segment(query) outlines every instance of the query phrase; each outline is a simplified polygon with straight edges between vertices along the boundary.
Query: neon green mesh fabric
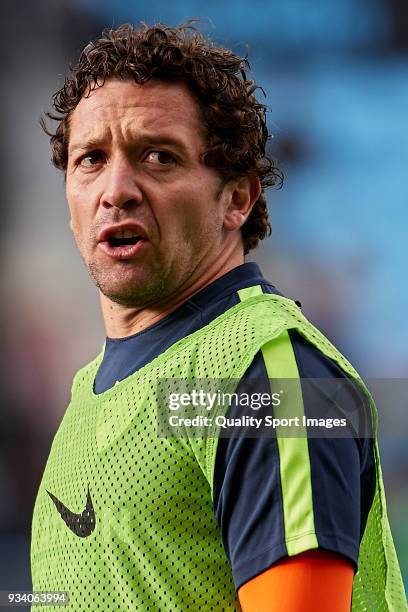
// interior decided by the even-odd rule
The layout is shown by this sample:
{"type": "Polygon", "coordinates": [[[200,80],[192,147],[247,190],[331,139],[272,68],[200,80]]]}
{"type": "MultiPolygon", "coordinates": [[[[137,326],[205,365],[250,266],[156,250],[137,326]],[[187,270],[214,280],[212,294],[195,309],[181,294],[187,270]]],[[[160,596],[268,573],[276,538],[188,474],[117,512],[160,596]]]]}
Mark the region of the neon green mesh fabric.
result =
{"type": "MultiPolygon", "coordinates": [[[[293,302],[275,295],[262,295],[238,304],[204,328],[180,341],[135,374],[98,396],[93,395],[93,381],[102,356],[78,372],[74,380],[72,398],[53,443],[38,494],[34,511],[31,549],[33,590],[68,591],[71,603],[64,609],[74,612],[94,610],[226,611],[239,609],[230,570],[213,513],[212,490],[217,439],[158,439],[156,430],[157,379],[162,378],[240,378],[261,347],[286,329],[295,328],[354,377],[359,377],[352,367],[320,332],[307,321],[293,302]]],[[[399,611],[407,609],[398,563],[388,523],[377,448],[377,490],[361,545],[358,572],[354,580],[353,611],[381,610],[399,611]]]]}

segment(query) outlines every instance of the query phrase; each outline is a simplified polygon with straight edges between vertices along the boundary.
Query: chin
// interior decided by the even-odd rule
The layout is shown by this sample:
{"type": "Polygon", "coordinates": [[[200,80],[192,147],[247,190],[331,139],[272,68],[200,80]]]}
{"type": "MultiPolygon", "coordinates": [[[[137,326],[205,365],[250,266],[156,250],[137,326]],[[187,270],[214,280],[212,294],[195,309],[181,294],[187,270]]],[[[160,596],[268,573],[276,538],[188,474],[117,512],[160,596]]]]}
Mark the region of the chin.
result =
{"type": "Polygon", "coordinates": [[[142,306],[160,300],[166,294],[162,282],[151,283],[145,279],[134,279],[133,282],[108,284],[106,283],[97,283],[98,287],[105,297],[118,304],[129,307],[133,307],[142,306]]]}
{"type": "Polygon", "coordinates": [[[170,293],[172,289],[170,282],[160,270],[154,269],[150,266],[137,267],[133,266],[122,265],[109,269],[99,264],[99,261],[97,265],[93,263],[88,265],[89,272],[94,282],[103,295],[110,300],[114,302],[125,306],[132,307],[142,306],[160,300],[170,293]]]}

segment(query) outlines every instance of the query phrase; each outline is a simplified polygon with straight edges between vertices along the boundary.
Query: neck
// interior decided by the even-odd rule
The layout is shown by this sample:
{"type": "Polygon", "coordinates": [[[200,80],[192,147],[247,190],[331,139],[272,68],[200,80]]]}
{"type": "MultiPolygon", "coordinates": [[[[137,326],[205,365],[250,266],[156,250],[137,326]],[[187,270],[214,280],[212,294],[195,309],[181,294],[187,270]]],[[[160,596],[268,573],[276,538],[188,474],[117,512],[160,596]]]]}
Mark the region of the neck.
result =
{"type": "Polygon", "coordinates": [[[197,271],[183,286],[179,291],[155,303],[144,306],[128,307],[118,304],[100,293],[101,307],[107,336],[111,338],[123,338],[142,331],[155,324],[175,310],[201,290],[208,285],[233,269],[244,263],[244,256],[241,250],[225,259],[216,258],[211,266],[207,266],[204,271],[197,271]]]}

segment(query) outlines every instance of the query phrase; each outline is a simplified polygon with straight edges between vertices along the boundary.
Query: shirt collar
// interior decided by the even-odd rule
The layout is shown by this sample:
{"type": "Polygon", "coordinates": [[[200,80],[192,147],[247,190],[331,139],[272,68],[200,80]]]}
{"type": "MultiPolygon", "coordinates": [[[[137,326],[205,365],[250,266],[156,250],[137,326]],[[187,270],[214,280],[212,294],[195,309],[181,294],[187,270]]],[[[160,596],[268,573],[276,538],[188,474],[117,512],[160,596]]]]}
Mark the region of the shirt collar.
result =
{"type": "Polygon", "coordinates": [[[260,268],[255,262],[249,262],[238,266],[214,281],[202,289],[189,300],[188,304],[200,308],[206,305],[211,301],[217,300],[227,295],[235,292],[243,288],[260,284],[270,284],[262,275],[260,268]]]}

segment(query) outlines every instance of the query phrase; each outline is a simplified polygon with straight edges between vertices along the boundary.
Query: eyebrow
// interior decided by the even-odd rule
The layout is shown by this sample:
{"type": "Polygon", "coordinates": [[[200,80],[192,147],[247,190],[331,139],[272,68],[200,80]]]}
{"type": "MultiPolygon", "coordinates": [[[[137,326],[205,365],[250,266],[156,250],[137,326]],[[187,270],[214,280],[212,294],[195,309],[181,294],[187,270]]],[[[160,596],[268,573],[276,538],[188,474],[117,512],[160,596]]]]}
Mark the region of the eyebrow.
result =
{"type": "Polygon", "coordinates": [[[103,141],[98,139],[89,139],[80,143],[80,142],[71,146],[68,146],[68,154],[71,154],[77,151],[83,151],[97,148],[101,146],[103,141]]]}
{"type": "MultiPolygon", "coordinates": [[[[144,143],[154,145],[169,145],[178,149],[187,154],[189,151],[187,146],[182,141],[177,138],[164,135],[150,135],[146,133],[137,138],[136,146],[140,143],[144,143]]],[[[68,154],[71,155],[76,152],[81,151],[85,151],[99,148],[104,146],[104,140],[97,138],[91,138],[74,144],[68,148],[68,154]]]]}

